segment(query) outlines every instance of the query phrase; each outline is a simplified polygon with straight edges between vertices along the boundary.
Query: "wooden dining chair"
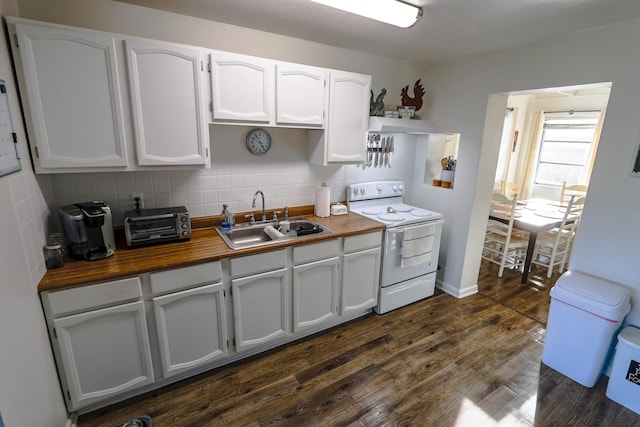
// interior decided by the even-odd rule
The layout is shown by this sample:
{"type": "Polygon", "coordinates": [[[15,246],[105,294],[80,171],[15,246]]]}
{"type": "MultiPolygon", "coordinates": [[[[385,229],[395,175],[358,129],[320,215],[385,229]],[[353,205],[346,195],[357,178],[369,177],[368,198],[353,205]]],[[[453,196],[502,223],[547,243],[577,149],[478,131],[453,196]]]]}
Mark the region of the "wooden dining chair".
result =
{"type": "Polygon", "coordinates": [[[570,196],[574,195],[580,197],[585,197],[588,189],[588,186],[576,184],[577,185],[571,185],[567,186],[565,181],[562,186],[561,192],[560,203],[564,204],[569,202],[570,196]]]}
{"type": "Polygon", "coordinates": [[[509,199],[499,193],[495,193],[492,197],[491,214],[496,220],[490,219],[487,225],[484,242],[482,258],[499,266],[498,277],[502,277],[505,267],[516,268],[523,266],[528,242],[528,233],[515,230],[513,226],[516,215],[517,198],[509,199]]]}
{"type": "Polygon", "coordinates": [[[513,182],[509,182],[504,185],[504,190],[503,194],[507,197],[511,199],[516,198],[519,192],[519,185],[513,182]]]}
{"type": "Polygon", "coordinates": [[[573,244],[573,240],[582,215],[582,208],[584,204],[584,197],[578,197],[575,195],[571,195],[563,216],[561,225],[558,228],[538,234],[532,260],[532,264],[547,267],[547,277],[551,279],[555,265],[559,265],[559,273],[563,273],[565,266],[568,262],[573,244]]]}

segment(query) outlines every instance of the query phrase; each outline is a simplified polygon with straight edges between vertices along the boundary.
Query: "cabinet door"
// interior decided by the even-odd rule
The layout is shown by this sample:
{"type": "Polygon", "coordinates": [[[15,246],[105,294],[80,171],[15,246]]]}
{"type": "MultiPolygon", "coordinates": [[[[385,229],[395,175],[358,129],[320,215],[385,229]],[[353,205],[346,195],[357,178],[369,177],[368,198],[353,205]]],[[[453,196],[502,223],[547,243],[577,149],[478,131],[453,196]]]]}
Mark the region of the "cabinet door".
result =
{"type": "Polygon", "coordinates": [[[151,383],[154,379],[143,302],[139,301],[60,318],[53,321],[69,393],[70,409],[76,409],[138,387],[151,383]]]}
{"type": "Polygon", "coordinates": [[[358,163],[364,161],[366,146],[366,136],[368,128],[369,112],[369,105],[371,77],[363,75],[331,70],[330,77],[330,85],[328,119],[325,132],[326,156],[326,162],[358,163]]]}
{"type": "Polygon", "coordinates": [[[288,335],[290,330],[290,314],[291,310],[289,269],[284,269],[277,270],[232,280],[232,289],[234,317],[235,343],[236,349],[240,351],[270,342],[275,339],[288,335]]]}
{"type": "Polygon", "coordinates": [[[223,289],[222,283],[218,283],[154,298],[153,302],[162,364],[162,370],[165,377],[172,375],[226,356],[226,322],[223,289]]]}
{"type": "Polygon", "coordinates": [[[198,48],[144,40],[126,40],[131,98],[138,163],[142,165],[203,165],[207,163],[208,128],[204,106],[204,76],[202,51],[198,48]]]}
{"type": "Polygon", "coordinates": [[[378,298],[380,268],[381,248],[375,248],[367,250],[344,255],[343,260],[342,293],[342,302],[341,307],[343,316],[353,311],[357,311],[375,306],[378,298]]]}
{"type": "Polygon", "coordinates": [[[337,304],[338,298],[339,280],[338,271],[339,259],[337,257],[293,267],[293,320],[294,332],[296,332],[315,326],[338,316],[338,308],[337,304]]]}
{"type": "Polygon", "coordinates": [[[29,131],[38,172],[48,172],[56,168],[127,166],[126,146],[115,38],[105,35],[41,27],[27,24],[16,24],[17,47],[13,45],[15,55],[19,56],[22,72],[21,87],[29,131]]]}
{"type": "Polygon", "coordinates": [[[324,69],[296,64],[278,63],[276,67],[276,125],[293,125],[320,128],[324,126],[325,84],[325,76],[326,72],[324,69]]]}
{"type": "Polygon", "coordinates": [[[212,69],[211,75],[212,83],[213,109],[213,122],[231,122],[268,124],[273,122],[274,74],[274,62],[259,58],[220,52],[215,52],[211,57],[212,69]]]}

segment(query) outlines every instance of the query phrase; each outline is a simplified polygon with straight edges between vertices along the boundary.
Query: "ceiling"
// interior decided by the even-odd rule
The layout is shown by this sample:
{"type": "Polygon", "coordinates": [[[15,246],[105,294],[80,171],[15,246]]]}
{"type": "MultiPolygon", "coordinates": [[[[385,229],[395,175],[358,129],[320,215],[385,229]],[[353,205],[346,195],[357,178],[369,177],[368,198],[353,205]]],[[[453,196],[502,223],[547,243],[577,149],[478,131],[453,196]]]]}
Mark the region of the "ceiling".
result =
{"type": "Polygon", "coordinates": [[[269,32],[394,58],[403,59],[425,65],[445,62],[476,54],[525,44],[640,16],[640,0],[405,0],[405,2],[421,6],[424,11],[423,17],[410,29],[402,29],[356,16],[305,0],[115,0],[123,2],[269,32]]]}

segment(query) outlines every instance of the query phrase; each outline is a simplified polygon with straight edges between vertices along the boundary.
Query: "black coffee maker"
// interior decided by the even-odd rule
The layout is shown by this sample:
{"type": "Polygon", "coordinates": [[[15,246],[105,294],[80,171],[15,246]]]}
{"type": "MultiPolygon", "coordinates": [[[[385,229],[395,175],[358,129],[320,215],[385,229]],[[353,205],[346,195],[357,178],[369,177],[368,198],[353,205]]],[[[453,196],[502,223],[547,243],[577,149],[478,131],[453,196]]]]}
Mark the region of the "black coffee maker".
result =
{"type": "Polygon", "coordinates": [[[62,228],[70,247],[70,255],[77,259],[93,260],[102,259],[113,255],[115,248],[115,244],[110,207],[104,201],[92,201],[59,207],[58,212],[62,228]]]}

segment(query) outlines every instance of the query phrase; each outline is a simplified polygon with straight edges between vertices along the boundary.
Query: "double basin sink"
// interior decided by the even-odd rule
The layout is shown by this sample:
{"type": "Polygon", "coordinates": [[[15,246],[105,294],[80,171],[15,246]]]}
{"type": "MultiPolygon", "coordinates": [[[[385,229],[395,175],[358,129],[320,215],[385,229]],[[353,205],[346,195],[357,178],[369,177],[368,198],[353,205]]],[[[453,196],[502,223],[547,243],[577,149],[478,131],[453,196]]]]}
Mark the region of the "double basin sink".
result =
{"type": "Polygon", "coordinates": [[[289,219],[289,232],[284,232],[281,228],[280,224],[269,223],[249,224],[239,224],[229,230],[223,231],[219,226],[214,228],[216,231],[231,250],[263,246],[281,242],[299,239],[307,235],[332,233],[331,230],[303,216],[289,219]],[[273,227],[277,232],[273,234],[273,229],[268,232],[264,230],[269,226],[273,227]]]}

